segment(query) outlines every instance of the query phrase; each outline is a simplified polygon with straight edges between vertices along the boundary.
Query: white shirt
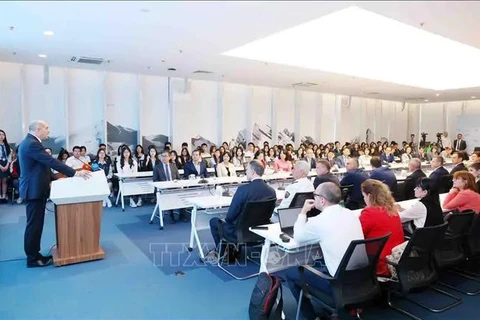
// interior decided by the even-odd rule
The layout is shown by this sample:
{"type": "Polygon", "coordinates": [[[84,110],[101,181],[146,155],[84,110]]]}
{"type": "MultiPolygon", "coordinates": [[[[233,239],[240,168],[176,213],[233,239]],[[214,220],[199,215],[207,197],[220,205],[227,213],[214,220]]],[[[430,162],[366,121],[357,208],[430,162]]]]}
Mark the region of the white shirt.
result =
{"type": "Polygon", "coordinates": [[[402,223],[410,221],[414,220],[413,221],[413,222],[416,228],[423,228],[426,220],[427,210],[425,206],[422,202],[418,201],[411,207],[403,211],[399,211],[399,215],[402,223]]]}
{"type": "Polygon", "coordinates": [[[249,161],[253,160],[254,156],[254,152],[248,150],[244,153],[244,162],[245,161],[249,161]],[[247,160],[248,159],[245,159],[246,158],[251,158],[247,160]]]}
{"type": "Polygon", "coordinates": [[[371,165],[370,160],[373,158],[369,155],[361,155],[358,160],[359,162],[359,166],[364,168],[366,167],[370,167],[371,165]]]}
{"type": "Polygon", "coordinates": [[[274,210],[276,211],[280,208],[288,208],[290,205],[294,197],[297,192],[313,192],[314,190],[313,183],[306,177],[297,180],[285,188],[285,197],[281,202],[279,206],[274,210]]]}
{"type": "Polygon", "coordinates": [[[127,161],[125,163],[123,168],[121,168],[121,162],[119,158],[116,164],[118,174],[119,173],[126,174],[137,173],[138,171],[137,163],[135,159],[131,159],[133,160],[133,164],[131,168],[127,161]]]}
{"type": "Polygon", "coordinates": [[[74,157],[75,156],[71,156],[66,160],[65,165],[66,165],[74,169],[81,169],[85,163],[81,161],[81,160],[74,157]]]}
{"type": "MultiPolygon", "coordinates": [[[[348,209],[344,208],[339,205],[333,205],[326,208],[318,215],[307,219],[306,215],[300,214],[294,226],[294,239],[299,243],[308,241],[318,239],[322,250],[325,263],[330,275],[334,276],[345,253],[352,240],[363,240],[364,236],[361,224],[359,219],[355,213],[348,209]]],[[[362,261],[357,262],[365,262],[366,255],[361,257],[362,261]]]]}
{"type": "MultiPolygon", "coordinates": [[[[227,167],[224,162],[222,162],[218,164],[216,169],[218,178],[219,177],[228,177],[228,174],[227,167]]],[[[228,163],[228,168],[230,172],[230,177],[235,177],[237,176],[236,172],[235,167],[232,163],[228,163]]]]}

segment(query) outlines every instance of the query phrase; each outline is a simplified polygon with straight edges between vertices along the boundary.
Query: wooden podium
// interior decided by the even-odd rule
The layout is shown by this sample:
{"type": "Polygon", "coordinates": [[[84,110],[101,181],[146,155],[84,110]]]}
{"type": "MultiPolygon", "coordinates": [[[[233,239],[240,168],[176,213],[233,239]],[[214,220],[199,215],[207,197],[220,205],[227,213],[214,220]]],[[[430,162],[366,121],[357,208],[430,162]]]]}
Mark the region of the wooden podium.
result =
{"type": "Polygon", "coordinates": [[[87,180],[79,177],[62,179],[52,182],[50,198],[55,205],[56,237],[57,241],[57,245],[52,249],[52,253],[55,266],[60,266],[101,259],[105,258],[105,253],[100,246],[100,237],[102,210],[103,210],[102,202],[107,199],[110,193],[106,178],[103,170],[92,172],[91,178],[87,180]]]}

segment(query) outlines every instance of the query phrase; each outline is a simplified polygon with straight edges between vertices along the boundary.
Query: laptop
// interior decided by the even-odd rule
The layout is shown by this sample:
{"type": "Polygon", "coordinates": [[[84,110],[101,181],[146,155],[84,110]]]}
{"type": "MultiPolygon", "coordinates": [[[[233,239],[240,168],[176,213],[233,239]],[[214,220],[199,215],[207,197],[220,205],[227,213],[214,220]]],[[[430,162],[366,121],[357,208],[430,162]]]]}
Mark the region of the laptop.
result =
{"type": "Polygon", "coordinates": [[[292,238],[293,238],[293,234],[294,232],[293,228],[295,223],[302,208],[300,207],[296,207],[298,208],[292,208],[278,209],[278,214],[279,222],[282,233],[286,234],[292,238]]]}

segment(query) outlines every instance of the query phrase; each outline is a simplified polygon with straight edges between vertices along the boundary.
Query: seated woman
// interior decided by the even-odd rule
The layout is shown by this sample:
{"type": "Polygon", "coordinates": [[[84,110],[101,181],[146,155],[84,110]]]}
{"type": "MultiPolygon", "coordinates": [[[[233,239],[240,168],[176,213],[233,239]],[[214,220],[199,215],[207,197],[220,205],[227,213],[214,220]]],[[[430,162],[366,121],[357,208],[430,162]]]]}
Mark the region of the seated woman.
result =
{"type": "Polygon", "coordinates": [[[469,167],[468,171],[474,176],[476,185],[477,185],[477,190],[480,194],[480,163],[476,162],[477,163],[472,163],[469,167]]]}
{"type": "Polygon", "coordinates": [[[230,154],[227,151],[223,156],[223,162],[217,164],[216,170],[217,172],[217,176],[220,177],[235,177],[237,176],[235,168],[235,166],[230,162],[231,158],[230,154]]]}
{"type": "Polygon", "coordinates": [[[208,167],[213,168],[217,165],[222,161],[222,155],[220,149],[217,149],[209,160],[209,164],[208,167]]]}
{"type": "Polygon", "coordinates": [[[391,234],[381,254],[377,269],[377,274],[383,276],[391,276],[384,258],[391,253],[392,248],[404,242],[404,234],[402,224],[396,208],[395,207],[395,202],[387,185],[377,180],[367,179],[362,183],[361,188],[364,199],[367,206],[363,209],[359,218],[361,223],[365,239],[380,237],[390,233],[391,234]]]}
{"type": "Polygon", "coordinates": [[[405,233],[410,235],[418,228],[433,226],[442,224],[444,222],[443,217],[443,213],[438,192],[434,185],[434,181],[426,177],[418,179],[416,187],[414,190],[415,198],[421,199],[408,209],[405,209],[397,205],[401,221],[403,224],[405,233]]]}
{"type": "MultiPolygon", "coordinates": [[[[185,164],[191,161],[191,157],[189,152],[187,148],[185,147],[183,147],[181,151],[180,159],[179,159],[182,165],[182,169],[185,165],[185,164]]],[[[179,167],[178,169],[180,169],[179,167]]]]}
{"type": "MultiPolygon", "coordinates": [[[[116,162],[117,172],[123,174],[132,174],[138,172],[138,168],[136,160],[132,156],[129,146],[124,146],[121,151],[120,155],[120,159],[116,162]]],[[[143,202],[141,198],[142,197],[138,197],[137,203],[135,203],[134,196],[130,196],[130,207],[134,208],[140,206],[142,206],[143,202]]]]}
{"type": "Polygon", "coordinates": [[[287,155],[284,150],[280,150],[278,158],[273,162],[273,168],[275,172],[281,171],[290,172],[292,171],[292,163],[286,159],[287,157],[287,155]]]}
{"type": "MultiPolygon", "coordinates": [[[[112,184],[111,180],[113,176],[113,170],[109,161],[107,161],[106,157],[106,153],[104,149],[98,149],[96,157],[92,163],[96,163],[100,169],[104,171],[107,181],[109,187],[110,193],[109,197],[112,197],[112,184]]],[[[112,205],[110,198],[107,198],[107,200],[103,202],[103,206],[107,205],[110,208],[112,205]]]]}
{"type": "Polygon", "coordinates": [[[148,149],[148,154],[145,158],[144,167],[143,166],[143,171],[153,171],[154,168],[156,164],[160,163],[160,162],[156,148],[154,146],[150,146],[148,149]]]}
{"type": "Polygon", "coordinates": [[[180,160],[176,151],[174,150],[173,149],[170,153],[170,162],[176,165],[177,169],[183,169],[183,165],[180,160]]]}
{"type": "Polygon", "coordinates": [[[265,156],[263,152],[263,151],[258,150],[260,151],[256,151],[255,156],[254,154],[254,159],[259,160],[262,164],[265,169],[267,166],[267,164],[265,160],[265,156]]]}
{"type": "Polygon", "coordinates": [[[476,213],[480,213],[480,195],[478,191],[474,176],[470,173],[466,171],[459,171],[454,173],[453,180],[453,186],[444,200],[443,205],[444,209],[459,211],[472,210],[476,213]]]}
{"type": "Polygon", "coordinates": [[[359,162],[360,167],[364,168],[371,167],[371,165],[370,161],[372,158],[372,156],[370,154],[370,150],[368,147],[363,150],[363,155],[361,149],[359,152],[360,155],[358,160],[359,162]]]}
{"type": "Polygon", "coordinates": [[[243,166],[245,161],[244,159],[244,155],[243,148],[240,146],[239,146],[234,154],[234,158],[232,159],[232,163],[233,163],[235,167],[241,167],[243,166]]]}

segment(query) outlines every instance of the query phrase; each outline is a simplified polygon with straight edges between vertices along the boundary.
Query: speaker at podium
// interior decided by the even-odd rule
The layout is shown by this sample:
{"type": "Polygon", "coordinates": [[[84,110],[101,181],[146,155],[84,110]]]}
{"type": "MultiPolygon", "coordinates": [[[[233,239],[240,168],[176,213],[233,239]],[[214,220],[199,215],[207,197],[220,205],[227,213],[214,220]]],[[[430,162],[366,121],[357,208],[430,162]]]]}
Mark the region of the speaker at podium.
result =
{"type": "Polygon", "coordinates": [[[103,208],[102,203],[106,200],[110,193],[106,177],[103,170],[92,172],[89,179],[78,177],[66,178],[53,181],[51,187],[50,198],[55,205],[55,213],[56,235],[57,245],[52,249],[52,253],[55,266],[62,266],[77,263],[101,259],[105,258],[105,253],[100,246],[100,239],[101,221],[103,208]]]}

